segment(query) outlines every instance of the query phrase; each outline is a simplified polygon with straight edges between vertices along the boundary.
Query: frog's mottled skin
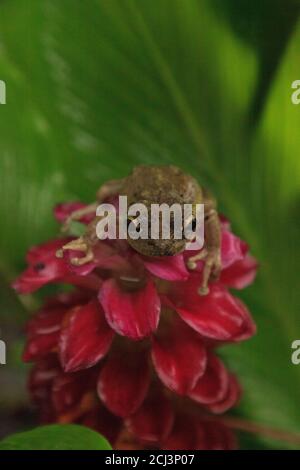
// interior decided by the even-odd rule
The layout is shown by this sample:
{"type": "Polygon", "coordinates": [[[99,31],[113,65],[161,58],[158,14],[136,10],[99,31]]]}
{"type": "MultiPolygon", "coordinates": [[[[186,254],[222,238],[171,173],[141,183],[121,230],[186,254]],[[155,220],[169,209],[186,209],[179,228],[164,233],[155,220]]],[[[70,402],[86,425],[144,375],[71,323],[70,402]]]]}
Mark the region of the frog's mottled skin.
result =
{"type": "MultiPolygon", "coordinates": [[[[125,180],[119,193],[127,196],[129,206],[135,203],[143,203],[148,209],[150,215],[151,204],[155,203],[159,205],[165,203],[170,206],[175,203],[182,205],[185,204],[196,204],[202,202],[202,192],[200,187],[196,180],[175,166],[138,166],[133,171],[125,180]]],[[[146,240],[140,239],[136,240],[128,239],[128,243],[141,254],[151,256],[170,256],[185,250],[186,239],[179,240],[172,237],[172,226],[170,239],[162,239],[156,240],[150,239],[146,240]]]]}
{"type": "Polygon", "coordinates": [[[181,204],[188,203],[193,204],[202,202],[202,192],[200,187],[195,179],[178,168],[174,166],[138,166],[133,171],[124,181],[124,185],[120,193],[128,195],[128,205],[141,200],[150,204],[155,203],[164,203],[170,204],[177,203],[181,204]]]}
{"type": "MultiPolygon", "coordinates": [[[[203,281],[200,293],[205,295],[208,291],[207,284],[210,278],[217,278],[221,269],[220,252],[220,226],[214,200],[206,195],[194,178],[175,166],[146,166],[142,165],[135,168],[130,175],[122,179],[108,181],[97,191],[97,203],[71,214],[66,226],[71,220],[80,219],[83,215],[96,209],[97,205],[113,195],[125,195],[128,199],[128,206],[137,203],[143,203],[149,210],[152,203],[159,204],[165,203],[171,206],[175,203],[184,204],[195,204],[204,203],[205,213],[205,246],[203,250],[187,262],[190,269],[196,268],[196,262],[200,259],[204,260],[203,281]]],[[[171,237],[170,239],[164,239],[154,240],[150,238],[146,240],[139,239],[135,241],[128,237],[128,242],[135,250],[144,255],[153,256],[168,256],[177,254],[185,249],[186,239],[176,240],[171,237]]],[[[62,249],[76,249],[86,252],[86,257],[73,259],[74,264],[83,264],[93,259],[93,253],[91,247],[97,242],[96,231],[97,218],[87,228],[86,235],[66,245],[62,249]]]]}

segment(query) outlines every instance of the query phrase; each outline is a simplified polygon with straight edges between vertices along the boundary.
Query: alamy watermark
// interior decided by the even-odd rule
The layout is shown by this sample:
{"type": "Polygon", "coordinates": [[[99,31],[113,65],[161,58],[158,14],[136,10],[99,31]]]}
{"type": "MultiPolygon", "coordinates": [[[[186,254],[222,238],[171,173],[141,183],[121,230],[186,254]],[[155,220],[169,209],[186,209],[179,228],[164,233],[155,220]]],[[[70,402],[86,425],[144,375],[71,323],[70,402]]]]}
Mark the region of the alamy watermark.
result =
{"type": "Polygon", "coordinates": [[[145,240],[149,239],[156,240],[181,240],[185,239],[187,242],[186,249],[190,250],[201,249],[204,244],[204,204],[184,204],[174,203],[171,206],[165,203],[161,204],[152,203],[149,207],[142,203],[134,203],[128,207],[127,196],[119,196],[118,205],[118,210],[114,204],[105,203],[101,204],[97,207],[96,214],[100,219],[96,227],[97,236],[100,240],[111,239],[127,239],[128,237],[134,240],[140,239],[145,240]]]}
{"type": "Polygon", "coordinates": [[[0,341],[0,365],[5,365],[6,363],[6,345],[5,341],[1,340],[0,341]]]}
{"type": "Polygon", "coordinates": [[[0,104],[6,104],[6,83],[2,80],[0,80],[0,104]]]}
{"type": "Polygon", "coordinates": [[[291,88],[294,90],[291,96],[291,100],[294,105],[299,105],[300,103],[300,80],[296,80],[292,82],[291,88]]]}
{"type": "Polygon", "coordinates": [[[295,365],[299,365],[300,363],[300,340],[294,340],[291,345],[291,347],[293,351],[291,355],[291,362],[295,365]]]}

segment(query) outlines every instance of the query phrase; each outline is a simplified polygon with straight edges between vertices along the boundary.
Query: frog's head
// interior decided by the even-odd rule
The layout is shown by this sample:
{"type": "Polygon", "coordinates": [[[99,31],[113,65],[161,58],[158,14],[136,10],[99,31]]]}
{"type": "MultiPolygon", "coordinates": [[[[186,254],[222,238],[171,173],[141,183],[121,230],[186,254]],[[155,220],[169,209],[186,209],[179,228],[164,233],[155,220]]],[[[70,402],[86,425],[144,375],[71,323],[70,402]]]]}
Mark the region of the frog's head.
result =
{"type": "MultiPolygon", "coordinates": [[[[172,256],[184,251],[186,244],[186,240],[184,236],[182,216],[183,212],[180,203],[177,207],[178,211],[173,213],[174,209],[170,211],[170,205],[166,204],[163,208],[160,204],[160,208],[144,200],[141,203],[141,212],[138,208],[138,215],[128,215],[127,223],[128,231],[128,242],[130,246],[140,254],[148,256],[172,256]]],[[[135,205],[134,209],[131,213],[139,206],[135,205]]]]}

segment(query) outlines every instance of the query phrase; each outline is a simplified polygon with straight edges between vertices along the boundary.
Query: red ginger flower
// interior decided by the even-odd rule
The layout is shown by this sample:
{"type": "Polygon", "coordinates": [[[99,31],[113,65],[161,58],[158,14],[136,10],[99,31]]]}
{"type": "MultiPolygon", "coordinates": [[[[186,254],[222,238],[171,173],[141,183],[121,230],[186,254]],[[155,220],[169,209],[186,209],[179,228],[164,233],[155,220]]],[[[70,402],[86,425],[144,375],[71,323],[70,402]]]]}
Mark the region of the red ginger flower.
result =
{"type": "MultiPolygon", "coordinates": [[[[197,291],[201,281],[203,263],[199,261],[194,272],[187,271],[185,261],[190,252],[168,257],[152,258],[139,255],[124,241],[99,241],[94,250],[94,260],[83,266],[74,266],[69,259],[82,254],[65,252],[63,258],[57,258],[54,253],[71,238],[58,239],[31,249],[27,255],[28,268],[13,284],[19,293],[33,292],[47,283],[68,283],[74,286],[74,290],[49,299],[28,324],[24,360],[36,362],[29,383],[30,392],[39,408],[42,422],[77,422],[91,427],[102,433],[120,449],[124,445],[118,436],[130,436],[138,446],[167,449],[193,449],[234,448],[236,444],[232,432],[210,415],[223,413],[236,404],[241,393],[238,382],[215,353],[217,346],[249,339],[255,332],[255,325],[245,305],[229,292],[228,288],[242,289],[251,283],[255,276],[257,263],[248,253],[248,246],[231,232],[228,222],[222,220],[222,271],[219,281],[211,284],[209,294],[201,297],[197,291]]],[[[58,220],[62,223],[75,208],[82,207],[80,203],[60,204],[54,211],[58,220]]],[[[83,218],[82,223],[88,223],[91,219],[83,218]]]]}

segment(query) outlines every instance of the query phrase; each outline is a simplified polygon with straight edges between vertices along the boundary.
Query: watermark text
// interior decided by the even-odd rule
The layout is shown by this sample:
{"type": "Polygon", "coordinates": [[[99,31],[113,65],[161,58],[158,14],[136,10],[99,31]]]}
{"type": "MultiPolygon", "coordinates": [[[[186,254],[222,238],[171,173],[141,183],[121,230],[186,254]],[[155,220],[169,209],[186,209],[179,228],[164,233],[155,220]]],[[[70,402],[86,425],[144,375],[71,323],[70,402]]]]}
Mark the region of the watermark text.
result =
{"type": "Polygon", "coordinates": [[[133,240],[143,239],[144,240],[186,240],[187,244],[186,249],[194,250],[203,248],[204,242],[204,204],[180,204],[176,203],[169,205],[165,203],[161,204],[152,203],[149,207],[142,203],[137,203],[133,204],[128,207],[127,196],[119,196],[118,210],[114,204],[105,203],[99,205],[96,211],[96,215],[100,219],[96,227],[97,236],[100,240],[111,239],[125,239],[129,238],[133,240]]]}
{"type": "Polygon", "coordinates": [[[296,80],[292,83],[291,88],[295,90],[292,94],[291,96],[291,100],[294,105],[299,105],[300,103],[300,80],[296,80]]]}
{"type": "Polygon", "coordinates": [[[291,362],[295,365],[299,365],[300,363],[300,339],[298,340],[294,340],[291,345],[291,347],[293,351],[291,357],[291,362]]]}
{"type": "Polygon", "coordinates": [[[5,365],[6,363],[6,343],[2,340],[0,340],[0,365],[5,365]]]}
{"type": "Polygon", "coordinates": [[[0,80],[0,104],[6,104],[6,83],[2,80],[0,80]]]}

